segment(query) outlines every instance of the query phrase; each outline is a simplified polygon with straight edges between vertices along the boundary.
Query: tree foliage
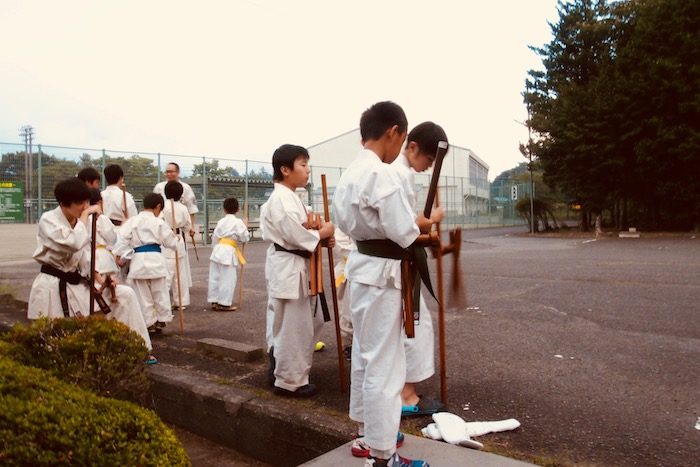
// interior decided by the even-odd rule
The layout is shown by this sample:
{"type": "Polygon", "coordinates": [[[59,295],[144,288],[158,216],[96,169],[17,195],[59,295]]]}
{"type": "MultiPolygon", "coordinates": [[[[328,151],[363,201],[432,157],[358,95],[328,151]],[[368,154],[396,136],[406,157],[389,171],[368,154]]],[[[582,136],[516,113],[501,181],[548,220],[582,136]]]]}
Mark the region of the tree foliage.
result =
{"type": "Polygon", "coordinates": [[[532,48],[542,59],[544,70],[531,70],[525,85],[524,99],[530,113],[529,122],[537,137],[529,147],[544,171],[545,181],[581,204],[585,219],[589,212],[609,211],[618,227],[623,228],[630,224],[648,228],[687,228],[700,221],[700,179],[695,175],[700,152],[700,36],[697,25],[700,20],[700,3],[681,0],[625,0],[617,2],[577,0],[567,3],[559,2],[559,22],[551,25],[553,38],[549,44],[532,48]]]}

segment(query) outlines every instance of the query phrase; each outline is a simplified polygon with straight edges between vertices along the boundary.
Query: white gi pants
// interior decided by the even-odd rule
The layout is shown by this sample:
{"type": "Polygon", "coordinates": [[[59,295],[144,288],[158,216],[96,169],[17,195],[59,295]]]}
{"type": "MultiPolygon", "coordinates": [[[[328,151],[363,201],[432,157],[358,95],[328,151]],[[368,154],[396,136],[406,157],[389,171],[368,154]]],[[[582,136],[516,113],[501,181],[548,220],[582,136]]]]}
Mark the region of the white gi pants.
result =
{"type": "Polygon", "coordinates": [[[155,279],[133,279],[133,286],[139,301],[144,320],[147,326],[151,326],[158,321],[167,323],[172,321],[173,317],[171,310],[171,304],[167,289],[166,278],[157,278],[155,279]]]}
{"type": "MultiPolygon", "coordinates": [[[[129,286],[117,285],[116,290],[118,303],[111,303],[111,291],[106,288],[102,295],[112,311],[104,317],[108,319],[114,319],[120,321],[142,337],[147,348],[152,351],[152,345],[136,294],[129,286]]],[[[28,306],[28,319],[37,319],[41,317],[64,318],[59,292],[59,279],[48,274],[40,273],[34,280],[30,294],[28,306]]],[[[86,283],[82,282],[75,285],[67,284],[66,291],[69,313],[71,317],[76,315],[89,316],[89,289],[86,283]]],[[[100,309],[95,303],[95,311],[100,309]]]]}
{"type": "Polygon", "coordinates": [[[364,424],[366,442],[372,449],[393,453],[396,449],[396,438],[400,423],[401,409],[401,391],[404,385],[406,374],[406,363],[404,349],[402,322],[401,291],[394,288],[382,288],[348,281],[348,288],[351,313],[354,332],[352,351],[350,407],[349,414],[351,419],[364,424]]]}
{"type": "Polygon", "coordinates": [[[314,350],[314,328],[310,297],[303,297],[298,299],[285,299],[269,298],[269,305],[273,314],[272,327],[272,342],[274,346],[274,355],[276,362],[275,373],[275,386],[291,391],[295,390],[309,383],[309,376],[314,350]]]}
{"type": "MultiPolygon", "coordinates": [[[[182,295],[182,306],[190,306],[190,288],[192,285],[188,256],[184,256],[179,258],[180,276],[180,283],[182,287],[181,293],[182,295]]],[[[177,271],[175,258],[166,257],[166,264],[168,272],[168,278],[167,286],[172,295],[172,299],[170,301],[173,306],[179,306],[179,298],[177,284],[178,279],[176,272],[177,271]]]]}
{"type": "Polygon", "coordinates": [[[224,306],[231,306],[233,303],[234,292],[236,287],[237,279],[238,266],[226,265],[210,261],[208,285],[208,290],[207,301],[210,303],[217,303],[224,306]]]}
{"type": "Polygon", "coordinates": [[[415,338],[407,338],[404,333],[404,341],[407,371],[406,376],[406,382],[411,383],[417,383],[425,380],[432,376],[435,372],[434,359],[434,334],[431,314],[426,304],[424,297],[425,291],[421,291],[420,302],[420,317],[419,322],[415,326],[415,338]]]}

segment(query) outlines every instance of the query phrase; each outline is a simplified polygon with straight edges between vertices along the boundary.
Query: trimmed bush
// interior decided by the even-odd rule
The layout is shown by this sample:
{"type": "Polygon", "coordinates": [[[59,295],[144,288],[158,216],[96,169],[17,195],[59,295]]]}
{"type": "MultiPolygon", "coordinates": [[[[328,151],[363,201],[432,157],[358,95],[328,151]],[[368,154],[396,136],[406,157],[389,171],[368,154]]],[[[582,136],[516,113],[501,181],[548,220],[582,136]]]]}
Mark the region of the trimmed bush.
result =
{"type": "Polygon", "coordinates": [[[123,324],[114,320],[107,320],[97,317],[57,319],[39,319],[28,325],[15,325],[11,331],[1,338],[12,346],[5,354],[23,364],[43,369],[60,379],[67,382],[76,384],[103,396],[138,401],[143,401],[150,386],[150,380],[146,374],[144,362],[148,354],[142,338],[123,324]]]}
{"type": "Polygon", "coordinates": [[[5,357],[0,357],[0,452],[0,465],[89,465],[112,466],[186,466],[190,464],[185,451],[173,433],[155,414],[132,403],[97,396],[74,385],[62,382],[41,370],[24,366],[5,357]]]}

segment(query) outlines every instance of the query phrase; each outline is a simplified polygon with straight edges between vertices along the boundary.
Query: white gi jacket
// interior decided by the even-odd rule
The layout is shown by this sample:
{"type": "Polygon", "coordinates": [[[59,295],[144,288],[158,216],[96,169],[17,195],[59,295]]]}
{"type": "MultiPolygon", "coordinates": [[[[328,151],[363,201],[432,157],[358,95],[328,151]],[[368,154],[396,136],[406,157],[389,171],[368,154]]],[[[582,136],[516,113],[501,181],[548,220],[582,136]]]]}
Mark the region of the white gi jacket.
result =
{"type": "Polygon", "coordinates": [[[151,252],[135,253],[134,248],[140,246],[153,243],[173,249],[177,248],[177,238],[170,228],[160,219],[156,217],[152,211],[143,211],[136,216],[130,219],[120,227],[117,242],[113,250],[114,256],[127,257],[131,259],[129,274],[129,279],[149,279],[166,278],[168,274],[165,258],[160,252],[151,252]]]}
{"type": "MultiPolygon", "coordinates": [[[[116,243],[117,237],[117,230],[108,217],[104,215],[100,215],[97,219],[97,229],[95,257],[96,259],[96,271],[102,274],[116,273],[120,271],[111,250],[116,243]]],[[[87,228],[90,239],[92,235],[92,219],[89,217],[87,228]]]]}
{"type": "MultiPolygon", "coordinates": [[[[334,219],[341,230],[354,240],[388,239],[405,248],[412,244],[420,233],[415,221],[416,216],[408,202],[401,178],[390,165],[383,163],[375,153],[368,149],[363,149],[343,174],[336,188],[333,201],[334,219]]],[[[345,274],[348,280],[378,287],[390,287],[401,289],[400,260],[363,255],[356,250],[350,253],[345,269],[345,274]]]]}
{"type": "Polygon", "coordinates": [[[219,242],[220,239],[229,239],[235,241],[240,250],[241,244],[250,241],[250,235],[248,230],[244,223],[233,214],[228,214],[219,220],[212,235],[212,244],[214,245],[210,257],[210,261],[227,266],[237,266],[239,262],[238,256],[233,246],[219,242]]]}
{"type": "Polygon", "coordinates": [[[270,297],[284,299],[297,299],[308,296],[309,281],[308,274],[308,259],[287,252],[275,250],[274,242],[289,250],[305,250],[311,252],[316,248],[320,237],[318,230],[307,230],[302,224],[307,222],[307,212],[300,199],[292,190],[280,183],[275,183],[273,192],[268,200],[261,208],[260,224],[263,240],[273,242],[268,248],[265,269],[265,275],[268,286],[268,293],[270,297]]]}
{"type": "MultiPolygon", "coordinates": [[[[187,254],[186,250],[185,239],[189,237],[189,232],[192,228],[191,218],[187,208],[181,202],[177,201],[171,204],[171,200],[165,200],[165,205],[159,216],[169,228],[179,228],[181,233],[177,234],[178,240],[178,258],[183,258],[187,254]],[[171,205],[174,204],[175,210],[175,225],[173,225],[173,221],[171,205]],[[184,232],[185,237],[183,238],[182,232],[184,232]]],[[[165,247],[162,254],[167,258],[175,258],[175,251],[165,247]]]]}
{"type": "MultiPolygon", "coordinates": [[[[183,188],[183,193],[181,197],[180,201],[188,210],[189,214],[194,214],[199,212],[197,205],[196,199],[193,191],[189,184],[179,181],[183,188]]],[[[153,192],[162,195],[164,200],[168,200],[167,199],[164,192],[164,188],[167,182],[166,180],[155,185],[153,192]]]]}
{"type": "MultiPolygon", "coordinates": [[[[126,220],[124,213],[125,208],[124,203],[124,197],[122,189],[116,185],[109,185],[106,189],[101,192],[103,213],[108,218],[123,222],[126,220]]],[[[126,192],[126,211],[128,215],[128,218],[135,217],[138,213],[133,197],[130,193],[126,192]]]]}

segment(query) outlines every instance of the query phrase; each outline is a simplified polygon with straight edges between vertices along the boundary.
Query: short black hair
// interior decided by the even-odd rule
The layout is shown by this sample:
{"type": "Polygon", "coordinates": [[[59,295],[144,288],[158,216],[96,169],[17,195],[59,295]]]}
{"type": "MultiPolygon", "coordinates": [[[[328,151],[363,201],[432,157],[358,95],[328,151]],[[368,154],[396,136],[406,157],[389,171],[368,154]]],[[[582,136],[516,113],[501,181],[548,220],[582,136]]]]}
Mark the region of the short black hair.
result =
{"type": "Polygon", "coordinates": [[[94,205],[102,201],[101,191],[99,189],[95,188],[89,188],[90,196],[89,203],[90,205],[94,205]]]}
{"type": "Polygon", "coordinates": [[[90,192],[85,182],[77,177],[74,177],[57,183],[54,189],[54,196],[59,205],[68,207],[74,203],[81,203],[90,199],[90,192]]]}
{"type": "Polygon", "coordinates": [[[144,209],[154,209],[159,206],[162,210],[165,202],[163,198],[160,194],[156,193],[150,193],[144,196],[143,203],[144,209]]]}
{"type": "Polygon", "coordinates": [[[239,210],[239,204],[238,200],[234,197],[229,197],[224,200],[223,205],[224,211],[229,214],[236,214],[239,210]]]}
{"type": "Polygon", "coordinates": [[[166,164],[166,168],[168,164],[169,165],[174,165],[176,168],[179,174],[180,170],[180,168],[179,164],[178,164],[174,162],[170,162],[166,164]]]}
{"type": "Polygon", "coordinates": [[[406,143],[414,142],[418,145],[420,152],[426,154],[432,161],[437,153],[439,141],[443,141],[448,142],[447,135],[442,127],[429,120],[418,125],[411,130],[407,136],[406,143]]]}
{"type": "Polygon", "coordinates": [[[283,181],[284,177],[281,171],[282,166],[293,170],[295,161],[299,158],[302,157],[308,160],[310,157],[307,149],[303,147],[289,144],[284,144],[274,151],[272,159],[273,171],[273,181],[283,181]]]}
{"type": "Polygon", "coordinates": [[[87,167],[82,169],[78,172],[77,177],[85,183],[90,183],[101,178],[99,172],[93,167],[87,167]]]}
{"type": "Polygon", "coordinates": [[[108,185],[112,185],[118,183],[119,179],[123,177],[124,175],[123,169],[117,164],[111,164],[106,166],[104,170],[105,179],[108,185]]]}
{"type": "Polygon", "coordinates": [[[181,183],[176,181],[169,181],[165,184],[164,191],[166,199],[174,199],[175,201],[179,201],[183,193],[183,187],[181,183]]]}
{"type": "Polygon", "coordinates": [[[401,134],[405,134],[408,126],[407,118],[402,108],[396,103],[389,101],[384,101],[374,104],[363,112],[360,121],[360,129],[362,141],[377,140],[381,138],[387,130],[396,125],[401,134]]]}

